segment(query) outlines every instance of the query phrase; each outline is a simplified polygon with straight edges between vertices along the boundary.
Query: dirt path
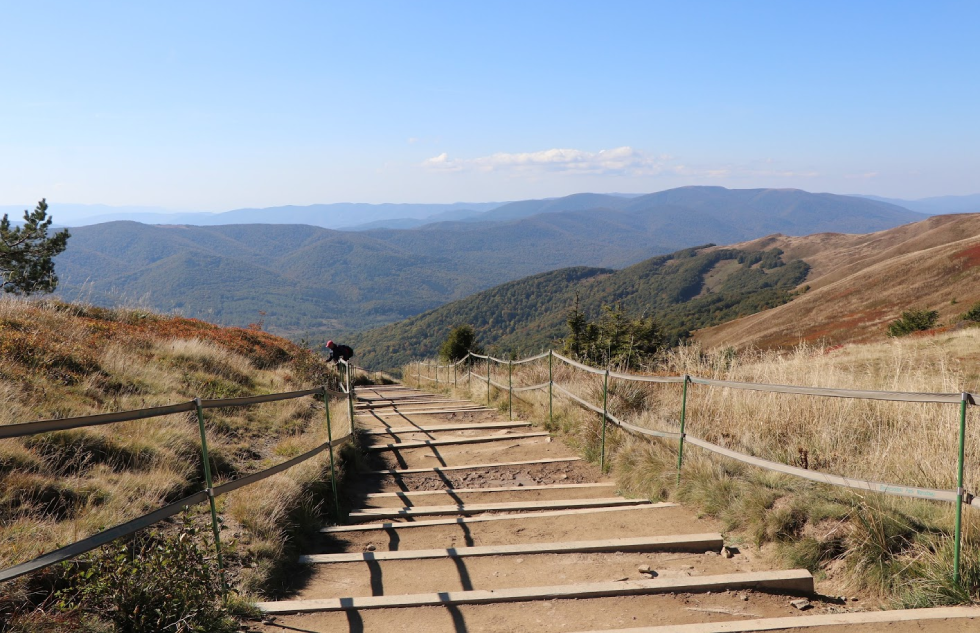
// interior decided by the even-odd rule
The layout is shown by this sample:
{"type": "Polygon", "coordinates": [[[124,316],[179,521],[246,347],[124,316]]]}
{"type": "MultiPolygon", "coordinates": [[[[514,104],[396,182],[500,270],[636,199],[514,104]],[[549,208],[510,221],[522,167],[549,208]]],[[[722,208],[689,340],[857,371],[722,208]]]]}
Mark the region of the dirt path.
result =
{"type": "MultiPolygon", "coordinates": [[[[366,473],[348,494],[353,501],[350,525],[324,529],[319,551],[309,552],[313,573],[289,601],[260,604],[269,616],[255,630],[285,632],[383,631],[468,632],[565,632],[655,627],[700,626],[689,633],[775,629],[731,627],[736,623],[789,617],[803,626],[817,616],[864,612],[862,604],[807,592],[807,573],[796,570],[771,579],[772,571],[750,551],[721,547],[720,526],[676,505],[630,502],[617,495],[614,483],[563,445],[529,423],[523,427],[473,403],[395,386],[360,388],[357,424],[368,444],[366,473]],[[803,594],[810,604],[802,611],[791,604],[803,594]]],[[[819,631],[967,631],[980,626],[978,618],[906,623],[820,626],[819,631]]]]}

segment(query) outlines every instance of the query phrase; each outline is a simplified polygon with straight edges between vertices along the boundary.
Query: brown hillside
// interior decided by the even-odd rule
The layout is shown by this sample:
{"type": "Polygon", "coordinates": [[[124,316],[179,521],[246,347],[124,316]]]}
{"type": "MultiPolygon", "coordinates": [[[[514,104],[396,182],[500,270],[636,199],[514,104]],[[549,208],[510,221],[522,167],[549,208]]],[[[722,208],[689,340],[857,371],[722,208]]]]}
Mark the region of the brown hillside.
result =
{"type": "Polygon", "coordinates": [[[695,338],[709,347],[730,346],[786,347],[804,341],[834,344],[883,339],[887,325],[907,309],[914,308],[939,310],[941,323],[955,324],[960,314],[980,298],[980,214],[934,216],[924,221],[866,235],[822,234],[801,237],[771,236],[736,246],[745,249],[782,248],[786,259],[803,259],[813,267],[806,283],[811,289],[789,304],[697,332],[695,338]]]}
{"type": "MultiPolygon", "coordinates": [[[[317,353],[257,329],[225,328],[196,320],[129,309],[107,309],[48,300],[24,300],[5,295],[0,302],[0,426],[184,403],[193,398],[231,398],[339,385],[335,370],[317,353]]],[[[0,440],[0,569],[11,567],[195,493],[204,487],[198,421],[194,411],[171,415],[0,440]]],[[[228,576],[237,590],[248,594],[272,586],[290,539],[288,531],[328,466],[325,454],[277,476],[219,498],[218,509],[236,545],[225,553],[228,576]]],[[[322,401],[309,397],[244,407],[210,409],[205,413],[212,473],[218,484],[260,471],[321,444],[327,436],[322,401]]],[[[46,584],[67,570],[56,567],[0,585],[0,631],[11,617],[32,611],[35,600],[44,600],[46,584]]],[[[207,526],[206,505],[191,507],[187,516],[207,526]]],[[[347,431],[334,425],[335,438],[347,431]]],[[[157,524],[153,529],[164,529],[173,522],[157,524]]]]}

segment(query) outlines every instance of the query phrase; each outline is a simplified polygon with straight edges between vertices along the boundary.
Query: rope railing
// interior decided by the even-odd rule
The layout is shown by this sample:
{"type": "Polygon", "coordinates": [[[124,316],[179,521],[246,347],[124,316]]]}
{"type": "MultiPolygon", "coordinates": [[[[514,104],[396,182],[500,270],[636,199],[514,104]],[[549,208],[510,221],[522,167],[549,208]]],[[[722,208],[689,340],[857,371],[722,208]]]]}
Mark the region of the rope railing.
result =
{"type": "Polygon", "coordinates": [[[544,352],[542,353],[528,358],[516,360],[516,359],[512,361],[514,365],[524,364],[536,361],[546,357],[549,355],[549,352],[544,352]]]}
{"type": "Polygon", "coordinates": [[[547,382],[538,384],[524,387],[517,387],[513,388],[514,393],[536,390],[544,389],[548,387],[550,383],[547,382]]]}
{"type": "Polygon", "coordinates": [[[0,571],[1,583],[70,559],[178,514],[189,506],[209,501],[219,570],[224,579],[224,572],[217,514],[214,501],[216,497],[258,482],[295,466],[329,450],[331,478],[335,509],[339,517],[340,510],[333,450],[354,437],[352,432],[338,439],[333,439],[329,400],[329,393],[340,395],[347,398],[351,424],[353,430],[353,408],[352,366],[341,361],[344,365],[342,393],[326,387],[305,390],[227,399],[196,399],[188,402],[129,411],[7,425],[0,426],[0,439],[31,436],[36,434],[160,417],[181,413],[196,411],[201,435],[201,451],[206,487],[202,490],[151,512],[109,528],[76,542],[36,557],[31,560],[0,571]],[[241,407],[299,398],[318,395],[324,402],[327,431],[327,441],[304,453],[274,466],[217,486],[212,484],[203,410],[207,409],[241,407]]]}
{"type": "Polygon", "coordinates": [[[959,404],[963,399],[964,395],[969,396],[970,394],[903,392],[806,387],[783,385],[729,381],[691,377],[691,383],[735,389],[761,391],[775,393],[818,396],[825,397],[863,399],[886,401],[930,403],[944,403],[959,404]]]}
{"type": "Polygon", "coordinates": [[[959,582],[960,550],[962,535],[962,509],[964,505],[980,508],[980,499],[965,491],[963,483],[967,407],[977,405],[980,395],[967,392],[955,393],[906,392],[812,387],[722,380],[689,376],[652,376],[596,368],[551,351],[527,358],[508,361],[471,352],[458,362],[474,359],[486,360],[486,370],[482,375],[469,368],[467,378],[475,378],[487,384],[487,405],[491,402],[490,386],[507,393],[513,418],[512,399],[514,393],[548,388],[549,421],[553,420],[553,391],[557,392],[583,408],[601,416],[602,434],[600,453],[600,468],[605,469],[605,428],[608,423],[635,434],[678,441],[678,483],[683,463],[683,449],[686,442],[713,453],[758,467],[821,483],[852,489],[906,497],[956,503],[954,579],[959,582]],[[689,434],[685,432],[688,384],[712,388],[746,390],[781,394],[913,403],[960,405],[959,451],[956,490],[946,490],[887,483],[830,474],[771,461],[726,448],[689,434]],[[608,411],[609,378],[644,383],[683,384],[679,432],[644,428],[618,419],[608,411]],[[554,358],[568,366],[603,378],[603,407],[591,403],[555,381],[553,367],[554,358]],[[548,358],[548,382],[527,386],[513,386],[513,366],[530,363],[548,358]],[[490,362],[508,366],[508,384],[504,385],[491,378],[490,362]]]}

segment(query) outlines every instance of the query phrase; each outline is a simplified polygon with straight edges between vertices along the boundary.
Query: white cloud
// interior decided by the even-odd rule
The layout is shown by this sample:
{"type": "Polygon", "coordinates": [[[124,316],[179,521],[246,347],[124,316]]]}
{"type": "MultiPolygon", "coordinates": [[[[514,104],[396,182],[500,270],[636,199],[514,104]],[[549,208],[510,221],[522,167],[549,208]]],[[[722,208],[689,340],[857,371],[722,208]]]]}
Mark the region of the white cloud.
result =
{"type": "Polygon", "coordinates": [[[655,155],[624,146],[596,152],[574,149],[557,148],[533,152],[513,153],[498,152],[487,156],[468,159],[452,158],[445,152],[423,161],[422,166],[433,171],[444,172],[510,173],[534,178],[545,174],[604,175],[633,177],[672,176],[687,178],[722,180],[752,178],[793,179],[818,177],[820,173],[810,170],[776,169],[772,159],[746,164],[691,165],[669,155],[655,155]]]}
{"type": "Polygon", "coordinates": [[[443,153],[423,162],[424,167],[446,171],[510,171],[529,172],[542,171],[581,174],[603,174],[654,175],[671,168],[669,156],[654,156],[626,146],[595,152],[573,149],[551,149],[534,152],[514,153],[496,153],[488,156],[469,159],[454,159],[443,153]]]}
{"type": "Polygon", "coordinates": [[[459,171],[464,168],[456,161],[451,161],[448,156],[448,153],[444,152],[436,156],[428,159],[423,162],[423,166],[433,169],[444,171],[459,171]]]}

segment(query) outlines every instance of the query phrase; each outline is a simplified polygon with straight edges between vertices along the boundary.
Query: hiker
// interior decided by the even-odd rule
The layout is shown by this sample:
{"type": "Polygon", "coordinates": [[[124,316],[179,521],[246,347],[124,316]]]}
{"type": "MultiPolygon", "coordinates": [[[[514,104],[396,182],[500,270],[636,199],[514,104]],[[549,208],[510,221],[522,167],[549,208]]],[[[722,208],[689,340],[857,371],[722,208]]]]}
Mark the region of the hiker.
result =
{"type": "Polygon", "coordinates": [[[354,355],[353,349],[346,345],[339,345],[331,340],[326,343],[325,347],[328,351],[329,354],[326,360],[338,363],[341,358],[346,362],[354,355]]]}

